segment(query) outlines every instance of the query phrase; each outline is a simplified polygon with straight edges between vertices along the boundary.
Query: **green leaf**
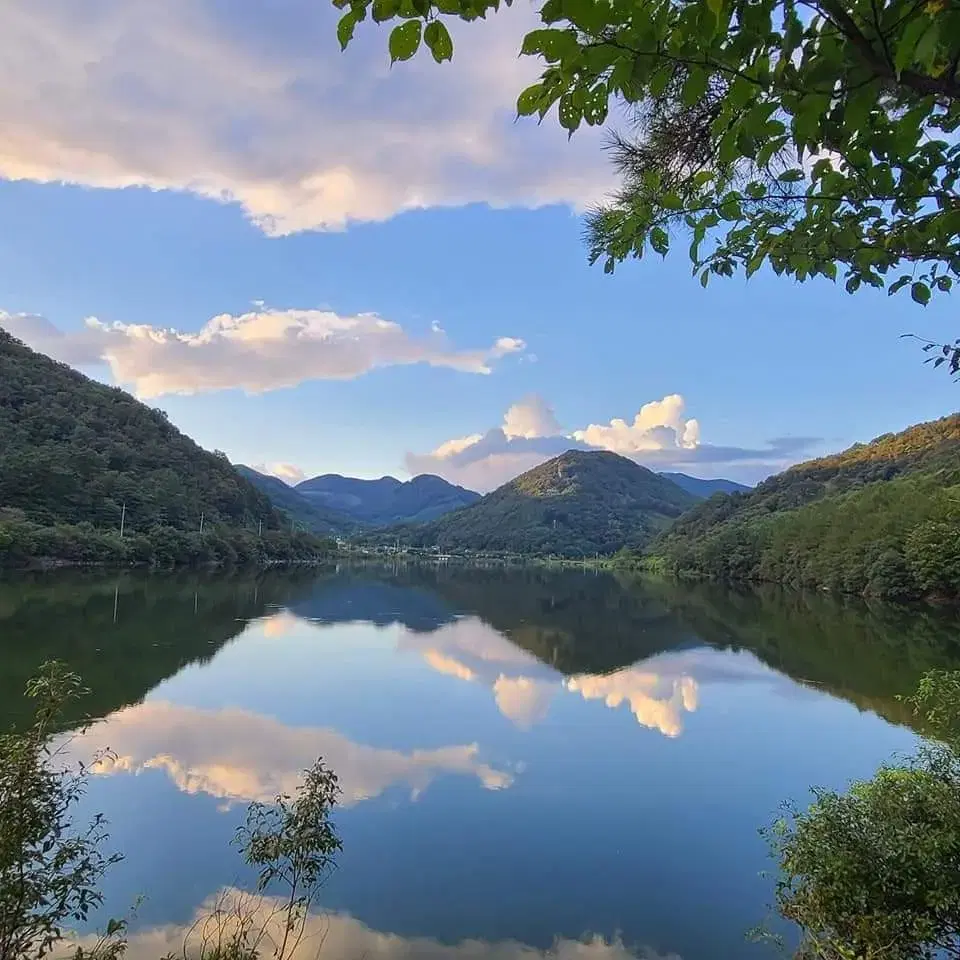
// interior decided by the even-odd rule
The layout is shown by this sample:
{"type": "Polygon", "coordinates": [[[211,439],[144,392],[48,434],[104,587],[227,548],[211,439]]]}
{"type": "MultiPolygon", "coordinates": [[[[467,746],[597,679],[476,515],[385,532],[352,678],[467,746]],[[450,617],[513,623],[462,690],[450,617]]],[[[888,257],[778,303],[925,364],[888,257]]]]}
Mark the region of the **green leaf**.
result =
{"type": "Polygon", "coordinates": [[[921,36],[914,52],[914,58],[917,63],[928,70],[932,69],[938,54],[939,40],[939,27],[936,20],[932,19],[929,22],[929,27],[921,36]]]}
{"type": "Polygon", "coordinates": [[[359,18],[352,9],[344,14],[340,19],[337,26],[337,35],[341,50],[345,50],[352,39],[359,18]]]}
{"type": "Polygon", "coordinates": [[[800,181],[804,179],[804,173],[802,169],[794,168],[785,171],[777,177],[778,181],[786,183],[791,183],[800,181]]]}
{"type": "Polygon", "coordinates": [[[395,17],[399,11],[399,0],[373,0],[371,14],[374,21],[378,23],[382,23],[395,17]]]}
{"type": "Polygon", "coordinates": [[[530,116],[538,111],[543,94],[543,83],[536,83],[523,90],[517,99],[517,111],[519,116],[530,116]]]}
{"type": "Polygon", "coordinates": [[[392,29],[390,34],[388,46],[392,62],[408,60],[415,55],[421,40],[422,24],[421,20],[410,20],[392,29]]]}
{"type": "Polygon", "coordinates": [[[651,245],[656,252],[664,256],[668,253],[669,247],[669,237],[665,230],[660,227],[655,227],[651,230],[650,237],[650,241],[651,245]]]}
{"type": "Polygon", "coordinates": [[[928,286],[922,282],[914,282],[911,287],[911,296],[914,301],[922,305],[927,305],[931,298],[931,292],[928,286]]]}
{"type": "Polygon", "coordinates": [[[916,15],[907,25],[897,46],[894,53],[894,67],[898,77],[902,71],[912,63],[916,57],[917,46],[921,37],[928,29],[930,22],[923,14],[916,15]]]}
{"type": "Polygon", "coordinates": [[[671,192],[664,195],[660,198],[660,203],[665,209],[674,211],[682,209],[683,205],[681,198],[675,193],[671,192]]]}
{"type": "Polygon", "coordinates": [[[447,60],[451,60],[453,55],[453,42],[445,25],[440,20],[433,20],[428,23],[424,31],[424,40],[437,63],[441,63],[447,60]]]}

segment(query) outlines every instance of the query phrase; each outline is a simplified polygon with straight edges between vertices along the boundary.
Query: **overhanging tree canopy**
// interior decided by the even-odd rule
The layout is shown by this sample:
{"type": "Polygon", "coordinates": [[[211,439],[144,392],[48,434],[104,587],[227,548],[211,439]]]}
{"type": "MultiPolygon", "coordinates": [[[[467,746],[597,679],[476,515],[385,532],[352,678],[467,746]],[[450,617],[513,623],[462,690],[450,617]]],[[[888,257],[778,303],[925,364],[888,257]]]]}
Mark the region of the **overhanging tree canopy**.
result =
{"type": "MultiPolygon", "coordinates": [[[[588,218],[589,255],[611,273],[618,262],[652,250],[664,255],[681,234],[688,236],[690,257],[705,286],[712,275],[752,274],[765,264],[800,281],[819,275],[842,280],[850,293],[865,284],[895,292],[908,287],[914,301],[926,305],[934,293],[949,291],[960,275],[960,142],[960,0],[546,0],[539,9],[543,27],[526,34],[521,53],[539,56],[546,64],[539,81],[518,95],[518,114],[545,117],[556,104],[559,123],[568,130],[605,123],[612,100],[636,107],[635,130],[614,142],[614,159],[623,177],[620,192],[588,218]]],[[[337,33],[344,48],[368,13],[377,22],[400,20],[388,38],[392,60],[410,59],[423,42],[439,63],[452,57],[454,48],[445,21],[483,18],[511,0],[333,0],[343,10],[337,33]]],[[[930,358],[960,371],[960,340],[930,358]]]]}

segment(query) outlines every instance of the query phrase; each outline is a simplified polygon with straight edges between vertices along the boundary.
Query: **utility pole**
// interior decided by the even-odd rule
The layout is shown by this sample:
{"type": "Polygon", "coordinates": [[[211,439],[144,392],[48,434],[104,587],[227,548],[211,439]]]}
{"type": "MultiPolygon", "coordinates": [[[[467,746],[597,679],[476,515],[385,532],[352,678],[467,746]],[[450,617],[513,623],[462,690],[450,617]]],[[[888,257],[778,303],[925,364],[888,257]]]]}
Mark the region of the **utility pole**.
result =
{"type": "Polygon", "coordinates": [[[122,508],[120,527],[120,538],[122,539],[124,535],[125,518],[126,506],[124,501],[122,508]]]}
{"type": "Polygon", "coordinates": [[[199,531],[202,536],[204,524],[204,512],[201,512],[200,524],[200,528],[199,531]]]}
{"type": "Polygon", "coordinates": [[[261,517],[259,521],[258,536],[260,538],[262,538],[262,526],[263,522],[261,517]]]}

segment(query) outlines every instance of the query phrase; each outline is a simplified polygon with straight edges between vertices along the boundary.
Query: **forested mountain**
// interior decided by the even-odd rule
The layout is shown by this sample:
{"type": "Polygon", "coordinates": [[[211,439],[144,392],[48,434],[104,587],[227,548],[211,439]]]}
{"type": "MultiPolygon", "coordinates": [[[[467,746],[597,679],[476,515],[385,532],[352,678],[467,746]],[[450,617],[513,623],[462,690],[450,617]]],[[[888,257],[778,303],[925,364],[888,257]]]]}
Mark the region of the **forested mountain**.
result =
{"type": "Polygon", "coordinates": [[[660,476],[672,481],[686,491],[699,499],[706,499],[719,492],[724,493],[743,492],[748,491],[751,487],[729,480],[720,478],[714,479],[704,479],[693,477],[683,473],[661,472],[660,476]]]}
{"type": "Polygon", "coordinates": [[[293,487],[276,477],[261,473],[245,465],[239,464],[234,467],[242,476],[268,497],[273,506],[287,514],[289,518],[299,526],[317,533],[329,535],[334,534],[348,533],[357,527],[357,521],[343,513],[324,506],[309,499],[293,487]]]}
{"type": "Polygon", "coordinates": [[[525,473],[469,506],[420,527],[397,531],[400,541],[418,546],[434,546],[453,550],[502,551],[526,554],[576,556],[611,553],[624,546],[641,547],[697,500],[672,482],[630,460],[609,452],[587,452],[571,450],[525,473]]]}
{"type": "Polygon", "coordinates": [[[308,499],[312,504],[344,514],[356,522],[370,526],[382,526],[400,523],[417,523],[429,521],[480,499],[479,494],[451,484],[437,476],[424,474],[405,482],[389,476],[374,480],[365,480],[328,474],[303,481],[295,486],[296,491],[308,499]]]}
{"type": "Polygon", "coordinates": [[[67,366],[35,352],[0,329],[0,564],[40,557],[75,560],[113,559],[168,563],[184,560],[227,560],[285,556],[290,551],[314,549],[305,540],[296,544],[281,532],[283,519],[266,497],[235,471],[224,455],[205,451],[171,424],[163,412],[149,408],[121,390],[97,383],[67,366]]]}
{"type": "Polygon", "coordinates": [[[773,582],[904,599],[922,595],[960,597],[960,415],[954,415],[854,446],[839,454],[800,464],[758,485],[753,491],[705,500],[683,517],[650,547],[650,562],[677,574],[773,582]]]}

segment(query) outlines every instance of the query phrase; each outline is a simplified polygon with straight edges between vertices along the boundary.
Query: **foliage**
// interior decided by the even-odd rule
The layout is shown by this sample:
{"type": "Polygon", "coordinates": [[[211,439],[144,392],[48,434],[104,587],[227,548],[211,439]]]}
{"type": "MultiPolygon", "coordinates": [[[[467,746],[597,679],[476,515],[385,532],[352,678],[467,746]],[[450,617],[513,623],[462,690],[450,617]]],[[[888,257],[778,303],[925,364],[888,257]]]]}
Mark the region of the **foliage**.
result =
{"type": "MultiPolygon", "coordinates": [[[[960,170],[960,5],[954,0],[614,0],[547,0],[538,7],[541,26],[526,35],[520,51],[545,63],[540,80],[518,95],[517,113],[544,117],[556,105],[558,122],[572,134],[581,124],[604,125],[613,100],[636,111],[636,135],[614,140],[614,159],[623,181],[619,195],[589,218],[590,257],[611,273],[617,262],[652,251],[666,255],[678,233],[688,236],[690,258],[704,285],[711,275],[753,274],[764,265],[802,281],[814,276],[842,279],[851,293],[864,284],[896,291],[907,287],[914,301],[926,305],[934,292],[950,290],[960,272],[960,207],[956,188],[960,170]]],[[[403,20],[390,34],[391,59],[408,60],[423,41],[438,61],[453,56],[445,21],[478,19],[501,8],[499,0],[333,0],[344,11],[337,33],[346,47],[361,19],[403,20]]]]}
{"type": "Polygon", "coordinates": [[[948,751],[931,751],[905,767],[884,766],[871,780],[854,784],[846,794],[819,789],[809,810],[794,810],[768,833],[783,874],[776,891],[778,912],[801,927],[804,939],[798,956],[840,960],[871,957],[880,960],[927,960],[960,954],[960,758],[948,751]]]}
{"type": "Polygon", "coordinates": [[[252,563],[303,560],[328,551],[329,546],[306,535],[290,537],[288,525],[266,497],[240,476],[222,454],[207,453],[178,431],[160,410],[152,410],[122,391],[99,384],[31,350],[0,329],[0,539],[0,566],[22,565],[38,558],[109,564],[252,563]]]}
{"type": "Polygon", "coordinates": [[[688,512],[650,547],[650,560],[673,574],[774,582],[803,587],[823,587],[842,592],[901,599],[923,596],[960,597],[960,541],[955,534],[960,517],[960,416],[955,415],[851,448],[841,454],[801,464],[765,481],[748,493],[714,497],[688,512]]]}
{"type": "Polygon", "coordinates": [[[627,459],[611,453],[569,451],[512,480],[472,505],[423,526],[384,532],[383,538],[392,541],[393,537],[413,546],[435,546],[443,550],[504,551],[521,554],[579,557],[612,553],[624,545],[643,546],[697,499],[670,481],[627,459]]]}
{"type": "MultiPolygon", "coordinates": [[[[27,960],[46,956],[63,936],[67,924],[84,920],[103,900],[97,886],[106,869],[120,858],[102,855],[100,848],[107,835],[101,816],[86,825],[77,825],[72,814],[86,787],[86,770],[62,769],[50,737],[59,730],[64,706],[84,693],[79,677],[55,661],[45,665],[26,690],[36,704],[35,718],[29,729],[0,736],[0,960],[27,960]]],[[[112,924],[110,934],[118,932],[120,925],[112,924]]]]}
{"type": "Polygon", "coordinates": [[[263,893],[278,886],[284,889],[283,931],[280,943],[275,945],[274,957],[283,960],[295,951],[302,938],[308,914],[342,847],[330,814],[340,795],[337,777],[318,760],[312,768],[306,771],[294,797],[279,794],[271,805],[255,803],[250,806],[246,822],[237,833],[247,863],[259,868],[258,892],[263,893]]]}
{"type": "Polygon", "coordinates": [[[960,956],[960,755],[955,751],[960,713],[960,672],[937,671],[924,678],[912,702],[927,722],[938,726],[946,745],[930,745],[906,765],[882,767],[871,780],[855,783],[846,793],[815,789],[813,803],[807,810],[792,809],[767,832],[782,874],[775,890],[778,912],[798,924],[803,934],[798,956],[840,960],[862,959],[923,960],[960,956]]]}

